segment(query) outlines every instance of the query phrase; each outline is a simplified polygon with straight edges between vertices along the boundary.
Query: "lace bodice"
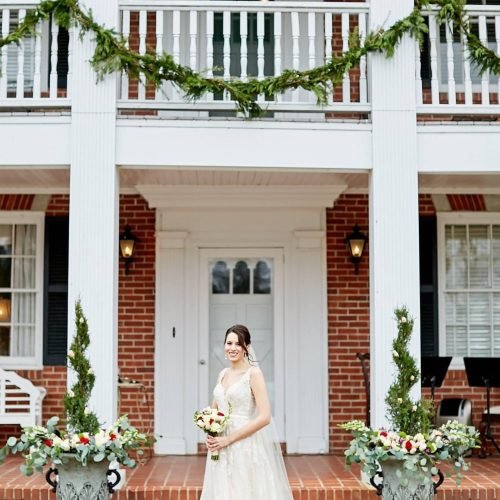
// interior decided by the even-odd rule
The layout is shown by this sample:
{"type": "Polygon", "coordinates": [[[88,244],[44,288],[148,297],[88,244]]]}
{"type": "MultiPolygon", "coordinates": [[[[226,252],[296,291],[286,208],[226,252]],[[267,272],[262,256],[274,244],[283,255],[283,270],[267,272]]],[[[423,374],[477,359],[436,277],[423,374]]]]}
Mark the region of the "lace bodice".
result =
{"type": "MultiPolygon", "coordinates": [[[[219,382],[214,389],[214,395],[218,408],[226,414],[231,403],[231,410],[233,418],[252,418],[255,414],[256,407],[254,397],[251,390],[250,381],[251,367],[234,383],[226,389],[219,382]]],[[[226,372],[225,371],[221,378],[221,380],[226,372]]]]}

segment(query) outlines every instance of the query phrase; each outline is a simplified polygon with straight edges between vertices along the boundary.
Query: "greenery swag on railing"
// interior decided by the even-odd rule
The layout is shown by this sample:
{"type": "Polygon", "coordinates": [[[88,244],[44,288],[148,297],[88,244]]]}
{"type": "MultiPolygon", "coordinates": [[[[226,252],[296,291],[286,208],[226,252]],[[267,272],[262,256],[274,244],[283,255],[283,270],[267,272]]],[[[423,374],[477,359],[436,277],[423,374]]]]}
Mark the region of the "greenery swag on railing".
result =
{"type": "Polygon", "coordinates": [[[116,71],[124,72],[133,78],[148,82],[158,88],[167,81],[175,85],[184,93],[187,100],[197,100],[207,93],[226,92],[235,103],[237,110],[250,117],[257,117],[264,111],[256,101],[258,95],[276,95],[291,89],[301,88],[314,93],[319,105],[326,104],[329,95],[349,70],[358,66],[362,58],[370,53],[380,53],[388,57],[392,56],[404,35],[408,34],[421,44],[428,30],[423,13],[429,9],[435,9],[438,23],[452,26],[454,32],[463,34],[469,49],[469,57],[482,73],[488,70],[493,74],[500,75],[500,56],[484,45],[478,37],[471,31],[464,0],[417,0],[411,13],[388,28],[383,28],[367,33],[362,43],[358,31],[350,33],[348,50],[315,68],[302,71],[287,69],[277,76],[245,81],[218,77],[208,78],[189,68],[176,63],[171,54],[150,52],[142,55],[128,48],[126,39],[119,33],[96,22],[91,11],[81,7],[78,0],[43,0],[34,10],[28,11],[24,20],[14,31],[4,38],[0,38],[0,49],[7,44],[18,43],[25,37],[35,35],[38,22],[53,17],[58,24],[67,29],[75,25],[79,30],[81,37],[90,32],[95,37],[96,47],[91,62],[99,78],[116,71]]]}

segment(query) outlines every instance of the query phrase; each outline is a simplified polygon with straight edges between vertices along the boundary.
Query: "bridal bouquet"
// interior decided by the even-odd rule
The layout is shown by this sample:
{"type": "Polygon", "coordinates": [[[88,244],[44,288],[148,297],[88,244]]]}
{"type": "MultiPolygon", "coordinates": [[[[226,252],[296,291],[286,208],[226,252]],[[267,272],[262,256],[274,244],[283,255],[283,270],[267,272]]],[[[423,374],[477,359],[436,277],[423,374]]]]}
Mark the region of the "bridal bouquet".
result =
{"type": "MultiPolygon", "coordinates": [[[[227,415],[217,409],[209,407],[194,412],[194,422],[201,430],[213,437],[220,435],[222,433],[230,419],[231,407],[227,415]]],[[[211,453],[211,459],[215,461],[219,461],[219,454],[218,450],[211,453]]]]}

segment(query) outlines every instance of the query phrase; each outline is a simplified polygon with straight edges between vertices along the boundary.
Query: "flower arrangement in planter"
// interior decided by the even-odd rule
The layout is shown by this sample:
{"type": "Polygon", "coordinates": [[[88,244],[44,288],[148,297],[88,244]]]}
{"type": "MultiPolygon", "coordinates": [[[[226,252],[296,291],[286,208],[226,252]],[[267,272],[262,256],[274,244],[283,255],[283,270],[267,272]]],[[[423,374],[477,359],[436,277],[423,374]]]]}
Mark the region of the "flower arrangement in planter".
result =
{"type": "Polygon", "coordinates": [[[420,375],[415,360],[408,351],[408,345],[413,330],[414,320],[410,317],[407,309],[403,307],[395,310],[398,329],[398,334],[393,343],[392,358],[397,370],[395,381],[389,388],[386,398],[388,417],[391,425],[391,429],[373,429],[366,426],[363,422],[355,420],[339,425],[342,429],[350,431],[354,436],[345,452],[346,464],[361,463],[363,471],[371,478],[372,484],[388,498],[392,498],[403,493],[402,498],[432,498],[436,489],[431,482],[432,475],[441,475],[437,465],[442,462],[450,462],[454,468],[448,475],[455,475],[457,484],[461,483],[462,472],[467,471],[469,466],[464,459],[464,454],[479,444],[479,434],[474,427],[451,421],[436,429],[432,427],[434,409],[432,401],[423,398],[419,401],[413,401],[410,396],[410,390],[419,381],[420,375]],[[383,485],[376,485],[373,479],[377,475],[384,476],[383,485]],[[390,485],[388,479],[392,474],[398,484],[390,485]]]}
{"type": "MultiPolygon", "coordinates": [[[[64,407],[66,419],[66,427],[58,430],[59,417],[51,417],[45,426],[24,427],[20,438],[10,437],[4,447],[0,449],[0,464],[9,453],[21,453],[25,460],[21,467],[21,472],[27,476],[32,475],[35,470],[40,472],[46,464],[50,463],[59,469],[70,461],[75,461],[81,466],[103,463],[102,467],[106,473],[110,462],[115,462],[132,468],[137,464],[129,455],[129,450],[136,449],[138,454],[142,453],[141,447],[149,443],[149,438],[130,425],[126,416],[122,416],[110,427],[102,430],[97,416],[88,406],[89,399],[95,383],[95,375],[85,354],[90,342],[87,321],[83,313],[80,301],[75,304],[76,333],[68,352],[68,363],[76,375],[76,381],[64,396],[64,407]]],[[[101,498],[98,493],[93,498],[101,498]]]]}

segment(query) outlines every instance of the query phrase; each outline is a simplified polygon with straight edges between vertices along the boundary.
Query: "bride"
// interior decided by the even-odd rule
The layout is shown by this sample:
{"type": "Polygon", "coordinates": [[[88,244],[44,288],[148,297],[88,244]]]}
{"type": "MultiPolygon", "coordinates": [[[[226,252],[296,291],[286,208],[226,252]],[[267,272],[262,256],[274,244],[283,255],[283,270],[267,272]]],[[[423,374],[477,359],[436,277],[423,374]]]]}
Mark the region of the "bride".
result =
{"type": "Polygon", "coordinates": [[[232,365],[220,372],[214,392],[214,400],[212,406],[225,413],[231,408],[231,416],[224,433],[220,436],[214,437],[208,436],[206,442],[209,452],[219,451],[220,456],[219,461],[210,460],[210,452],[207,460],[202,494],[200,500],[293,500],[278,440],[272,434],[270,404],[263,374],[256,362],[248,329],[242,325],[235,325],[227,330],[224,342],[224,349],[226,357],[232,365]]]}

